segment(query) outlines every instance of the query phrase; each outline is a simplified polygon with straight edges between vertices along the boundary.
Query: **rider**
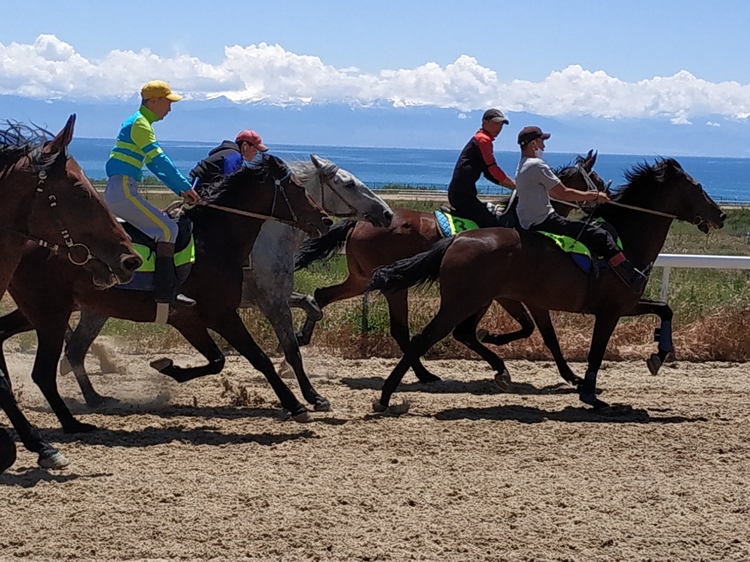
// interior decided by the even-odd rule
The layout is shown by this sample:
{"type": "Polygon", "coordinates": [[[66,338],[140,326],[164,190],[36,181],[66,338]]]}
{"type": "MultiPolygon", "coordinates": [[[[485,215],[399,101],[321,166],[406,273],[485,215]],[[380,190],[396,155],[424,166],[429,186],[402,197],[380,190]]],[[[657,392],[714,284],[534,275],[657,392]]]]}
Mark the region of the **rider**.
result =
{"type": "Polygon", "coordinates": [[[138,182],[142,177],[143,164],[170,189],[184,198],[186,202],[193,205],[200,202],[200,198],[188,181],[163,151],[156,139],[152,124],[162,119],[170,112],[172,103],[179,101],[183,97],[174,93],[165,81],[150,81],[141,88],[142,103],[139,109],[123,123],[106,165],[108,180],[105,191],[104,199],[114,214],[126,220],[156,241],[156,266],[154,278],[154,295],[156,302],[194,306],[196,301],[178,293],[175,265],[173,259],[178,228],[177,224],[165,213],[146,201],[138,192],[138,182]]]}
{"type": "Polygon", "coordinates": [[[268,147],[263,144],[260,135],[253,130],[247,129],[240,132],[236,137],[235,141],[224,140],[220,145],[210,151],[208,157],[202,160],[191,170],[190,175],[193,187],[200,185],[215,183],[225,176],[237,171],[244,165],[250,165],[259,152],[268,152],[268,147]]]}
{"type": "Polygon", "coordinates": [[[590,223],[564,218],[554,212],[550,202],[550,196],[558,200],[567,201],[591,201],[604,204],[610,199],[606,193],[598,191],[582,191],[566,187],[542,159],[546,141],[551,135],[534,126],[529,126],[522,129],[518,136],[518,143],[521,148],[521,158],[516,175],[516,188],[518,200],[517,213],[521,227],[525,229],[543,231],[576,238],[594,253],[607,259],[613,270],[634,292],[641,294],[645,286],[648,278],[634,267],[619,248],[610,232],[594,223],[590,223]]]}
{"type": "Polygon", "coordinates": [[[459,215],[476,222],[479,227],[486,227],[497,226],[497,219],[477,197],[476,183],[482,174],[492,182],[510,189],[515,189],[515,182],[497,165],[493,151],[493,141],[509,122],[500,110],[492,108],[484,112],[482,120],[482,126],[466,145],[462,151],[455,166],[453,176],[448,188],[448,198],[450,203],[459,215]]]}

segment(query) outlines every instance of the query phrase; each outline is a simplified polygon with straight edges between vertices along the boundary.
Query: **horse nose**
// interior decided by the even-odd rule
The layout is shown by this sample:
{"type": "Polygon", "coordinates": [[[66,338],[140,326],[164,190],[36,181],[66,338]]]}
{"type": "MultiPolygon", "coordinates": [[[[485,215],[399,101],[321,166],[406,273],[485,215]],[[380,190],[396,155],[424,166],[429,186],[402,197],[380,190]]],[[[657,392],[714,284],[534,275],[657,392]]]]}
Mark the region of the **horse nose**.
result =
{"type": "Polygon", "coordinates": [[[140,256],[135,254],[123,254],[121,258],[121,264],[124,270],[131,273],[135,272],[142,264],[142,260],[140,256]]]}
{"type": "Polygon", "coordinates": [[[727,217],[727,214],[725,212],[721,212],[720,217],[721,221],[724,222],[727,217]]]}
{"type": "Polygon", "coordinates": [[[327,216],[322,219],[323,224],[330,227],[333,223],[333,220],[329,217],[327,216]]]}
{"type": "Polygon", "coordinates": [[[394,214],[390,209],[386,211],[385,210],[384,217],[388,223],[389,225],[392,220],[394,215],[394,214]]]}

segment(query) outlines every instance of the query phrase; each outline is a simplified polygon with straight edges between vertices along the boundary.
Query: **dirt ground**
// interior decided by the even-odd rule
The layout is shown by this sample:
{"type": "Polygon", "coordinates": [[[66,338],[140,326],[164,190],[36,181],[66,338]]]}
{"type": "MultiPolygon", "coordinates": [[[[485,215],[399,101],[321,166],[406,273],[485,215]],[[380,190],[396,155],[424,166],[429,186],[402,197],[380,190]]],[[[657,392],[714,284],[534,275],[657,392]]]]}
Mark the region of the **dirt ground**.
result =
{"type": "MultiPolygon", "coordinates": [[[[653,378],[642,362],[607,362],[599,377],[603,400],[632,406],[604,416],[580,407],[575,395],[561,385],[552,362],[509,361],[516,388],[510,393],[497,392],[488,366],[478,361],[431,361],[428,368],[446,380],[432,385],[418,385],[410,372],[395,398],[409,400],[412,409],[400,417],[373,414],[371,403],[396,360],[343,360],[314,349],[303,352],[313,383],[334,404],[331,413],[314,413],[312,423],[300,424],[284,417],[268,384],[240,358],[230,357],[225,373],[180,385],[151,370],[147,362],[157,356],[120,354],[122,373],[101,375],[97,361],[89,364],[94,386],[121,403],[91,414],[83,406],[72,375],[60,378],[60,389],[80,419],[100,426],[100,432],[64,436],[29,377],[33,355],[6,348],[9,366],[26,413],[72,462],[65,471],[49,472],[36,468],[36,456],[21,448],[17,464],[0,478],[0,560],[34,560],[503,561],[601,561],[750,560],[750,368],[747,364],[675,363],[653,378]]],[[[179,364],[200,363],[196,355],[173,353],[179,364]]],[[[300,397],[296,382],[287,381],[300,397]]]]}

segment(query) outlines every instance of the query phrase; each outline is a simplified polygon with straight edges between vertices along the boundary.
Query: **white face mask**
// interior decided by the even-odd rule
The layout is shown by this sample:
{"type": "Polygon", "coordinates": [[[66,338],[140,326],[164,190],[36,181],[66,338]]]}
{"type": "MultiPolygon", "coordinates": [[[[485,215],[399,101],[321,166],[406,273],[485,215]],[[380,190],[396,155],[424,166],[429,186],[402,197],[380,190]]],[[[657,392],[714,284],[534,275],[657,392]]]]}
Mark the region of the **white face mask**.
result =
{"type": "Polygon", "coordinates": [[[543,158],[544,150],[544,149],[537,148],[534,150],[534,154],[536,158],[541,159],[543,158]]]}

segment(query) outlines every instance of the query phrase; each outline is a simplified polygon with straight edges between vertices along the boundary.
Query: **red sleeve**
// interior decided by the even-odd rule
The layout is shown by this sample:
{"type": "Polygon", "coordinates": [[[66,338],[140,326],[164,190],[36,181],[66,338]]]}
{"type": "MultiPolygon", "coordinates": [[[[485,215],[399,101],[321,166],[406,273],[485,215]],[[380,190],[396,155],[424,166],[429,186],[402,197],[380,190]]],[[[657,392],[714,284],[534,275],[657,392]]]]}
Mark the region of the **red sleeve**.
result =
{"type": "Polygon", "coordinates": [[[493,147],[493,141],[484,131],[480,131],[476,136],[483,159],[488,168],[488,172],[493,178],[499,182],[506,180],[508,176],[505,173],[497,164],[494,156],[493,147]]]}

